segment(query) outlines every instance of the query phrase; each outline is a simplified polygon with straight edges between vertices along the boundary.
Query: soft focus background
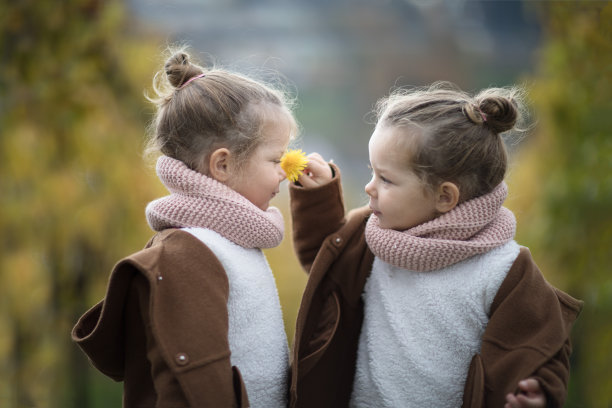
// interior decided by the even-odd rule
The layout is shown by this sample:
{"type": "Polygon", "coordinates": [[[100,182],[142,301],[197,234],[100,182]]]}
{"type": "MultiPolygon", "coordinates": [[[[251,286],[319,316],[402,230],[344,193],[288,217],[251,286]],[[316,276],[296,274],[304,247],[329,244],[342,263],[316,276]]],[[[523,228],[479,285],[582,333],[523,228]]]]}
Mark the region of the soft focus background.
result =
{"type": "MultiPolygon", "coordinates": [[[[297,98],[296,113],[303,129],[296,146],[334,160],[343,169],[347,207],[366,203],[363,185],[368,181],[367,141],[372,130],[371,110],[376,100],[398,85],[425,85],[437,80],[450,80],[467,90],[520,83],[528,89],[537,126],[521,143],[513,142],[508,205],[518,217],[518,242],[530,247],[548,281],[586,302],[573,333],[575,347],[567,407],[612,407],[612,134],[612,3],[603,1],[325,0],[21,0],[0,2],[0,348],[0,407],[120,407],[121,386],[92,369],[84,356],[69,340],[70,329],[80,314],[103,297],[108,274],[118,259],[141,248],[151,235],[144,217],[145,203],[166,193],[149,163],[142,159],[144,133],[153,109],[142,96],[162,62],[160,55],[168,43],[186,43],[203,63],[215,63],[266,80],[280,82],[297,98]]],[[[306,277],[295,260],[288,225],[284,244],[266,252],[276,276],[289,338],[293,338],[293,325],[306,277]]],[[[286,184],[275,204],[287,215],[286,184]]]]}

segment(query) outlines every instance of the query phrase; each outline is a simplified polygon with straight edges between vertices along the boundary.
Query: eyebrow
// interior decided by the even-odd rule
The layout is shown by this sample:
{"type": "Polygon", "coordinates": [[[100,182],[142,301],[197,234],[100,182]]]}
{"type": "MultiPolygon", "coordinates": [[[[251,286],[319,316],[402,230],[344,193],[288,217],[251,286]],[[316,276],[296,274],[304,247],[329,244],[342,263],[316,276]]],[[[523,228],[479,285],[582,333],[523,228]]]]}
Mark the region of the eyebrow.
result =
{"type": "Polygon", "coordinates": [[[370,162],[368,162],[368,166],[373,170],[377,170],[375,171],[380,172],[382,171],[380,167],[372,165],[372,163],[370,162]]]}

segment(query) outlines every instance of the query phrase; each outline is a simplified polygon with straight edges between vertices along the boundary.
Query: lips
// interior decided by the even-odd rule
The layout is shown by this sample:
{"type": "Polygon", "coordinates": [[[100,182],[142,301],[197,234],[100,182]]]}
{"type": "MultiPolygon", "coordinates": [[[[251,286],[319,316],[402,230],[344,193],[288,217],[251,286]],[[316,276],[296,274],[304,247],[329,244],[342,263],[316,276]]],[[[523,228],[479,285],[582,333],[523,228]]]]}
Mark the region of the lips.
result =
{"type": "Polygon", "coordinates": [[[369,206],[372,211],[374,215],[378,216],[382,213],[381,212],[377,210],[371,205],[369,206]]]}

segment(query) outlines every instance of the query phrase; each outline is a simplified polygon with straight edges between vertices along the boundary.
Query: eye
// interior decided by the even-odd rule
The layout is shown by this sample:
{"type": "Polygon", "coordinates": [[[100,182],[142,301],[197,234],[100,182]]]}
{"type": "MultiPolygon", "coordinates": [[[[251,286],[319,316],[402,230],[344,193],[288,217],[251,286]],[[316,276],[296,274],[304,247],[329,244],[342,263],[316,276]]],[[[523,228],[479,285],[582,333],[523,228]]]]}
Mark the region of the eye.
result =
{"type": "Polygon", "coordinates": [[[388,184],[391,183],[390,180],[389,180],[383,176],[380,176],[380,180],[384,183],[388,184]]]}

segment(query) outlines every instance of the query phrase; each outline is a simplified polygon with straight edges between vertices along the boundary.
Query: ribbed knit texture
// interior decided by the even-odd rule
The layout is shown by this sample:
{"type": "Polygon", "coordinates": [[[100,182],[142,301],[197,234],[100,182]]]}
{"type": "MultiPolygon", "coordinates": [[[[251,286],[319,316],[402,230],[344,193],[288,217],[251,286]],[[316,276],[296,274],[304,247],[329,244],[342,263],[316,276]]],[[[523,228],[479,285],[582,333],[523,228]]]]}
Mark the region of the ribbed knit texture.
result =
{"type": "Polygon", "coordinates": [[[270,207],[264,212],[247,199],[227,186],[187,167],[183,162],[166,156],[162,156],[157,161],[156,170],[159,177],[171,194],[151,202],[146,207],[147,221],[153,230],[160,231],[167,228],[200,227],[213,230],[229,240],[245,248],[270,248],[278,246],[283,239],[284,227],[282,215],[276,207],[270,207]]]}
{"type": "Polygon", "coordinates": [[[366,240],[369,247],[375,255],[390,264],[402,268],[417,271],[430,271],[451,265],[474,255],[482,253],[499,246],[513,239],[516,228],[516,221],[511,211],[502,206],[508,192],[506,184],[503,182],[490,193],[462,203],[450,211],[430,221],[404,231],[380,228],[378,219],[374,214],[369,218],[366,228],[366,240]]]}

